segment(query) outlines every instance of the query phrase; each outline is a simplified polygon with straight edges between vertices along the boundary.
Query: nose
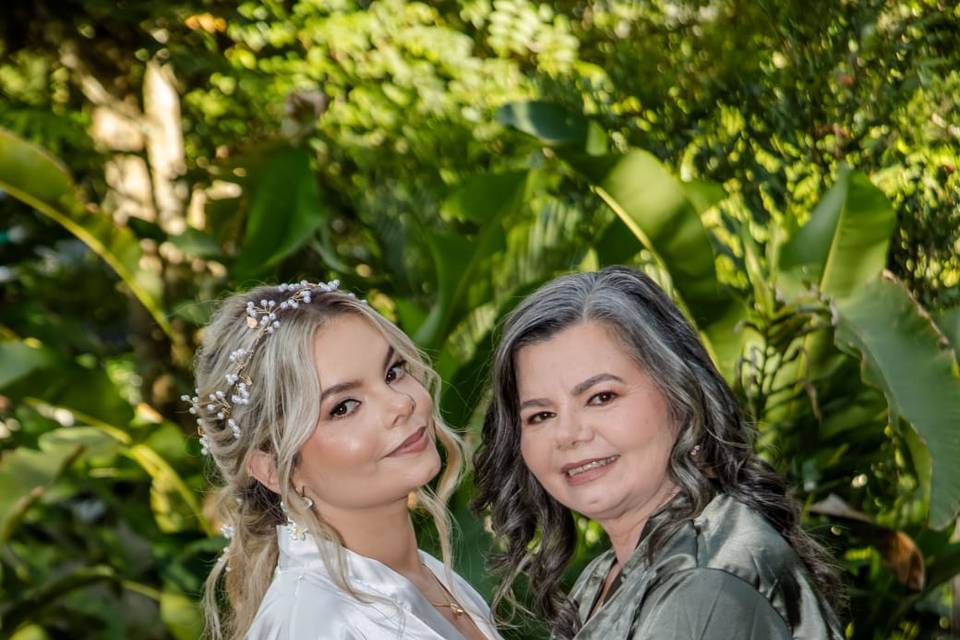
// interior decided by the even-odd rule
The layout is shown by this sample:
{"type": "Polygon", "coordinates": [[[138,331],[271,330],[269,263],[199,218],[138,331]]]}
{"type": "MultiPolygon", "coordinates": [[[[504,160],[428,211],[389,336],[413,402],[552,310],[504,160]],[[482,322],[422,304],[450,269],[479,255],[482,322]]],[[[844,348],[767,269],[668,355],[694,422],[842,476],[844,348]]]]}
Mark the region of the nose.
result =
{"type": "Polygon", "coordinates": [[[402,424],[407,421],[416,409],[416,400],[408,393],[402,390],[391,387],[386,390],[386,398],[388,414],[388,418],[387,422],[391,428],[402,424]]]}
{"type": "Polygon", "coordinates": [[[572,448],[589,441],[592,439],[593,433],[588,421],[578,416],[567,413],[566,415],[558,416],[554,431],[555,442],[558,449],[563,449],[572,448]]]}

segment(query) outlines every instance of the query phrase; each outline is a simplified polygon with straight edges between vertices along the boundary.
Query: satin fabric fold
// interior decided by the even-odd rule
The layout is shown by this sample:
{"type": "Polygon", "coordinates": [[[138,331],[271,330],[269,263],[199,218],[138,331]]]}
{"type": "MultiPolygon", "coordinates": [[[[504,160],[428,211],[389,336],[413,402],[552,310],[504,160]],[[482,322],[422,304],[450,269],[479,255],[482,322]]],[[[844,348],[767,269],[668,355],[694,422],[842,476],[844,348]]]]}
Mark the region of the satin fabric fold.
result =
{"type": "MultiPolygon", "coordinates": [[[[274,576],[246,638],[250,640],[375,640],[397,638],[413,640],[460,640],[464,637],[450,624],[410,581],[380,562],[344,549],[344,558],[349,582],[356,591],[367,596],[368,602],[361,602],[338,587],[326,569],[316,542],[309,534],[303,539],[290,536],[288,527],[277,527],[279,557],[274,576]]],[[[421,560],[457,599],[483,633],[492,640],[501,640],[491,620],[489,609],[482,597],[461,577],[454,574],[452,583],[447,580],[442,562],[420,550],[421,560]]],[[[321,545],[329,547],[330,557],[334,558],[332,541],[320,541],[321,545]]]]}
{"type": "Polygon", "coordinates": [[[648,564],[646,540],[642,540],[623,568],[620,587],[587,619],[615,558],[612,549],[594,560],[582,573],[571,592],[583,625],[576,640],[774,640],[843,640],[841,626],[830,607],[820,599],[801,560],[780,534],[758,513],[728,495],[718,494],[696,519],[684,525],[648,564]]]}

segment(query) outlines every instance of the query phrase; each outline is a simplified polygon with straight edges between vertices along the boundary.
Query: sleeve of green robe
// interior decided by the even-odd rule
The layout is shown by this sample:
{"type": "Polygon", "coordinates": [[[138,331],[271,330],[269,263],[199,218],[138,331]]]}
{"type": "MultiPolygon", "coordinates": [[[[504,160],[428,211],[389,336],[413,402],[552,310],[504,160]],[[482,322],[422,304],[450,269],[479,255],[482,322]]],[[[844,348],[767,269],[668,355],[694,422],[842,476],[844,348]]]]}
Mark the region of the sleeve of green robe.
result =
{"type": "Polygon", "coordinates": [[[731,574],[718,569],[697,568],[678,572],[668,577],[649,594],[640,614],[641,621],[633,636],[633,640],[729,640],[735,638],[739,640],[791,640],[791,634],[784,620],[765,597],[750,584],[731,574]]]}

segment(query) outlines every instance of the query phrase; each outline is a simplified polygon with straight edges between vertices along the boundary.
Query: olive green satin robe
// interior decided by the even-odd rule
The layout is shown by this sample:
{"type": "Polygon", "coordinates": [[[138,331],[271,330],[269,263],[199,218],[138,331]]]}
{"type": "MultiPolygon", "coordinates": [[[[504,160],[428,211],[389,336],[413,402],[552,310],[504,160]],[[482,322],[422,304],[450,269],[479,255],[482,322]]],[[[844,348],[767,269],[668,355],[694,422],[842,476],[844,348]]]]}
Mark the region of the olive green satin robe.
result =
{"type": "Polygon", "coordinates": [[[580,576],[571,593],[583,625],[576,640],[771,640],[843,640],[841,627],[832,610],[821,601],[799,557],[788,544],[758,513],[722,493],[713,499],[701,514],[672,537],[649,565],[646,560],[646,544],[642,541],[623,569],[621,584],[591,618],[586,619],[614,560],[612,549],[594,560],[580,576]]]}

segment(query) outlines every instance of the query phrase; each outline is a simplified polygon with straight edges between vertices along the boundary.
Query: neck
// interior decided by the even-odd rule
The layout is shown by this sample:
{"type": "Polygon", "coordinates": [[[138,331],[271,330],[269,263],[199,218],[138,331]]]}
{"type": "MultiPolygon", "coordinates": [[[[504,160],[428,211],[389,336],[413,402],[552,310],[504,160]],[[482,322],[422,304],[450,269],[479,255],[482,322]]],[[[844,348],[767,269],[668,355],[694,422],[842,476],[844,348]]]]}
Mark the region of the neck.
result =
{"type": "Polygon", "coordinates": [[[368,509],[343,511],[337,510],[324,510],[323,518],[334,527],[343,539],[345,547],[358,554],[377,560],[397,572],[408,577],[421,571],[421,567],[416,537],[409,511],[405,500],[392,504],[368,509]],[[389,537],[382,534],[386,531],[390,531],[389,537]]]}
{"type": "Polygon", "coordinates": [[[619,566],[622,567],[635,551],[644,528],[651,515],[670,500],[677,493],[677,488],[671,483],[666,483],[655,496],[642,505],[625,511],[619,515],[605,519],[597,518],[597,522],[601,525],[611,542],[619,566]]]}

